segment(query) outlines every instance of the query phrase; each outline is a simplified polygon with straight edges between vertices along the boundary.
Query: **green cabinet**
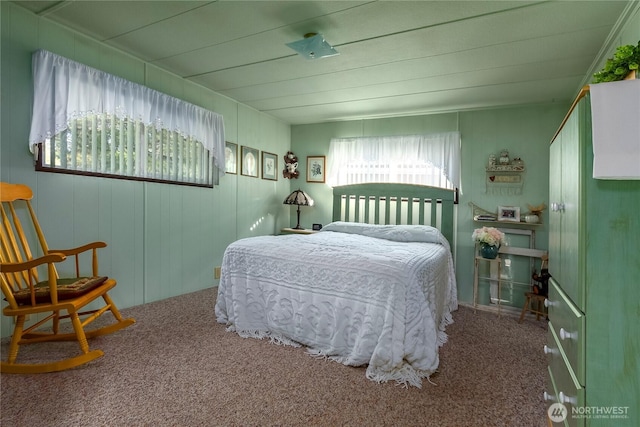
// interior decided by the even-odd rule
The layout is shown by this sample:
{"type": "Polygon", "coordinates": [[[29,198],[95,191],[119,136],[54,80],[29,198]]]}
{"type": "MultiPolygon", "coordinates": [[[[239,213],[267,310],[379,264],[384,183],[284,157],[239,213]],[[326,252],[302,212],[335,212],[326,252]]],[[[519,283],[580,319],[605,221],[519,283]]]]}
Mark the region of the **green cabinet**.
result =
{"type": "Polygon", "coordinates": [[[640,422],[640,180],[596,180],[592,178],[593,159],[590,98],[586,93],[575,105],[550,147],[549,270],[552,276],[548,301],[550,332],[547,345],[549,357],[549,377],[545,396],[548,406],[562,402],[567,411],[567,419],[554,425],[585,426],[637,426],[640,422]]]}
{"type": "Polygon", "coordinates": [[[584,151],[580,149],[590,140],[590,129],[583,125],[589,119],[585,106],[581,104],[568,119],[560,133],[550,148],[550,202],[551,208],[549,225],[550,229],[550,247],[549,270],[554,272],[555,279],[562,283],[562,288],[581,310],[584,310],[584,289],[580,284],[582,280],[578,264],[581,257],[581,242],[579,230],[583,225],[584,218],[581,214],[584,208],[580,205],[583,201],[580,177],[583,173],[584,151]]]}

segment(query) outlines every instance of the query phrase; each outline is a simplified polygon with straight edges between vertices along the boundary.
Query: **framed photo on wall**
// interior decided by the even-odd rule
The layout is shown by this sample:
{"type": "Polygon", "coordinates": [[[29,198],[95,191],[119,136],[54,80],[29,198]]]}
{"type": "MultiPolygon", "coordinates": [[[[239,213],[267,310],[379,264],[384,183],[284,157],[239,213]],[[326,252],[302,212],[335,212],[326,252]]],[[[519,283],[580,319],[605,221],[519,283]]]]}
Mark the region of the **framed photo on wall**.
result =
{"type": "Polygon", "coordinates": [[[307,182],[325,183],[325,156],[307,156],[307,182]]]}
{"type": "Polygon", "coordinates": [[[520,222],[520,207],[506,206],[498,206],[498,221],[516,222],[520,222]]]}
{"type": "Polygon", "coordinates": [[[262,151],[262,179],[271,180],[277,181],[277,157],[275,154],[262,151]]]}
{"type": "Polygon", "coordinates": [[[258,177],[259,159],[259,153],[257,149],[252,148],[245,146],[241,146],[241,157],[242,161],[241,168],[241,174],[245,176],[258,177]]]}
{"type": "Polygon", "coordinates": [[[229,142],[225,142],[225,173],[233,174],[237,174],[238,158],[238,148],[237,144],[229,142]]]}

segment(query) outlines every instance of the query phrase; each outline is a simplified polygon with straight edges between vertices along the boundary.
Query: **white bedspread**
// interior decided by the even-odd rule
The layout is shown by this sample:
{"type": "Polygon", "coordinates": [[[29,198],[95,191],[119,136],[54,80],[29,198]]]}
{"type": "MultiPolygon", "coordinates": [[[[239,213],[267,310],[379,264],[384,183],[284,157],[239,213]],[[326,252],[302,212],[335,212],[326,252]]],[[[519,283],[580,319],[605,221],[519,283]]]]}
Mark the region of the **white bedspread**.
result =
{"type": "Polygon", "coordinates": [[[215,310],[218,322],[227,324],[229,329],[244,337],[269,338],[273,341],[293,345],[306,345],[312,354],[327,357],[347,365],[368,365],[366,374],[369,379],[380,382],[391,380],[420,387],[422,378],[428,378],[439,366],[438,348],[446,341],[445,326],[452,322],[451,311],[457,309],[457,295],[453,263],[448,242],[435,228],[424,226],[376,226],[348,223],[332,223],[318,233],[310,235],[265,236],[238,240],[228,247],[223,258],[222,271],[215,310]]]}

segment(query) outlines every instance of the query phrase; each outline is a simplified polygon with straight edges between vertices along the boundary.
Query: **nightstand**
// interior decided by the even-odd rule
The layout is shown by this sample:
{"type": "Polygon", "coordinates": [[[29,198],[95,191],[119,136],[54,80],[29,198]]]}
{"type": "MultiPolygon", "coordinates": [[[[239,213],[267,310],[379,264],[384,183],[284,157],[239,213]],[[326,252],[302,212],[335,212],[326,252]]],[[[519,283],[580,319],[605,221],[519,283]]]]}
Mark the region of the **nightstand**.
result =
{"type": "Polygon", "coordinates": [[[316,230],[306,229],[282,228],[281,231],[282,234],[313,234],[317,232],[316,230]]]}
{"type": "Polygon", "coordinates": [[[502,259],[498,257],[494,259],[488,259],[481,256],[476,255],[474,265],[473,297],[473,303],[474,313],[477,309],[478,303],[477,304],[478,294],[478,283],[480,279],[484,280],[495,281],[497,284],[497,302],[498,314],[500,317],[501,311],[501,302],[500,298],[501,284],[501,279],[502,259]],[[491,264],[493,263],[497,263],[497,277],[479,277],[479,263],[482,261],[487,262],[491,264]]]}

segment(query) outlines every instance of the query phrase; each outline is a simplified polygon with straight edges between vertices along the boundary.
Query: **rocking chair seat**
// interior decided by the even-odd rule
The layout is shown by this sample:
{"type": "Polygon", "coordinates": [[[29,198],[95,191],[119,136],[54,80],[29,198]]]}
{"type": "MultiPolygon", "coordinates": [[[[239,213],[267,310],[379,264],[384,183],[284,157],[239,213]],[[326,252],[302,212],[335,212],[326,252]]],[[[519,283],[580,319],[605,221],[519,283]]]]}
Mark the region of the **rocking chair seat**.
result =
{"type": "MultiPolygon", "coordinates": [[[[58,301],[72,299],[81,296],[104,283],[108,278],[106,275],[99,277],[62,278],[57,280],[58,301]]],[[[48,281],[41,281],[34,285],[34,294],[36,303],[50,303],[51,299],[50,290],[48,281]]],[[[27,288],[18,291],[13,294],[18,305],[31,304],[31,290],[27,288]]]]}

